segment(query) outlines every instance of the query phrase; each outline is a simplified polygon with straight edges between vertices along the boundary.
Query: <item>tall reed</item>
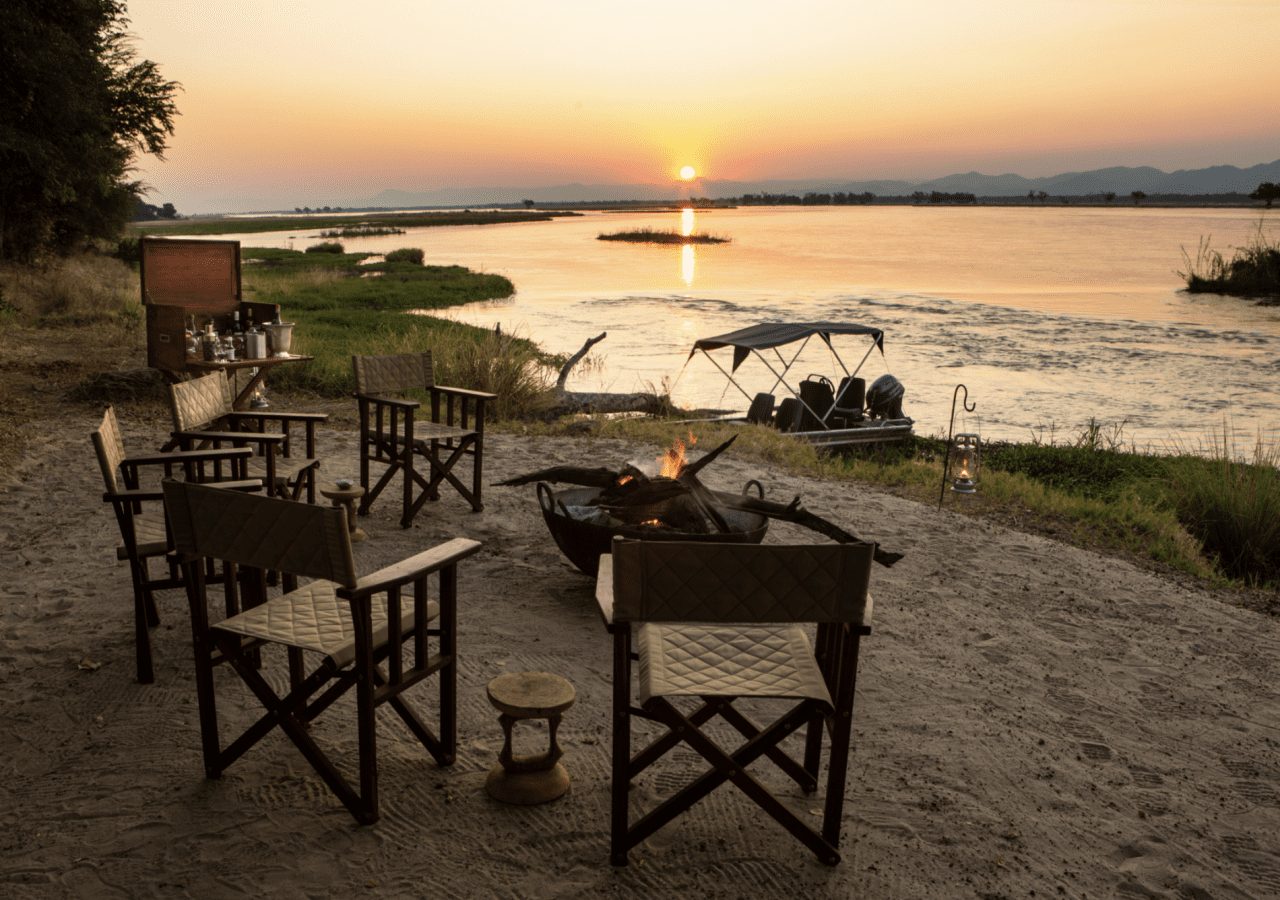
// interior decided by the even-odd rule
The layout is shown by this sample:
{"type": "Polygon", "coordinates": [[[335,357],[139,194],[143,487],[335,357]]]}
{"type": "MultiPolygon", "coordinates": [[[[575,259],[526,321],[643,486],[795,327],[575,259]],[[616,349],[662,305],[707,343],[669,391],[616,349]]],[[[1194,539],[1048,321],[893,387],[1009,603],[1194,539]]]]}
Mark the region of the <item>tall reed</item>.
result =
{"type": "Polygon", "coordinates": [[[1233,453],[1234,443],[1230,429],[1224,429],[1213,460],[1178,458],[1172,465],[1177,491],[1176,497],[1180,519],[1203,543],[1206,554],[1216,559],[1223,573],[1256,585],[1280,586],[1280,447],[1266,444],[1260,436],[1254,444],[1251,461],[1242,460],[1233,453]]]}

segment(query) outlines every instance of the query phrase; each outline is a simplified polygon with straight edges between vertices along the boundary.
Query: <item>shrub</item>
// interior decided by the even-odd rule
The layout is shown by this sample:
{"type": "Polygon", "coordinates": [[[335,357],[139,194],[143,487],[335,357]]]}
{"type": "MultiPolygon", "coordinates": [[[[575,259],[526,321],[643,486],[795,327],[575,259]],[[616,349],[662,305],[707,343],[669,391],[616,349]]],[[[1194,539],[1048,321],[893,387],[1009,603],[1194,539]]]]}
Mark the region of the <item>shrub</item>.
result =
{"type": "Polygon", "coordinates": [[[1201,238],[1195,260],[1183,249],[1185,270],[1178,273],[1186,282],[1188,292],[1220,293],[1241,296],[1280,296],[1280,241],[1271,242],[1266,238],[1261,220],[1254,235],[1246,246],[1237,248],[1229,261],[1222,254],[1210,247],[1210,238],[1201,238]]]}
{"type": "Polygon", "coordinates": [[[106,324],[119,325],[127,331],[139,325],[143,319],[136,276],[124,263],[111,257],[86,254],[57,260],[42,268],[11,266],[0,270],[0,292],[7,306],[27,320],[47,324],[99,325],[106,324]]]}
{"type": "Polygon", "coordinates": [[[1224,574],[1258,585],[1280,585],[1280,448],[1265,446],[1260,439],[1255,445],[1252,462],[1245,462],[1232,456],[1230,432],[1224,432],[1216,457],[1210,464],[1191,458],[1175,460],[1173,467],[1179,517],[1189,530],[1203,542],[1205,553],[1216,559],[1224,574]]]}
{"type": "Polygon", "coordinates": [[[340,242],[332,241],[327,241],[310,246],[305,249],[305,253],[309,254],[314,253],[344,254],[344,247],[340,242]]]}
{"type": "Polygon", "coordinates": [[[408,263],[416,265],[423,265],[424,261],[424,250],[417,248],[404,248],[391,251],[385,254],[385,261],[388,263],[408,263]]]}

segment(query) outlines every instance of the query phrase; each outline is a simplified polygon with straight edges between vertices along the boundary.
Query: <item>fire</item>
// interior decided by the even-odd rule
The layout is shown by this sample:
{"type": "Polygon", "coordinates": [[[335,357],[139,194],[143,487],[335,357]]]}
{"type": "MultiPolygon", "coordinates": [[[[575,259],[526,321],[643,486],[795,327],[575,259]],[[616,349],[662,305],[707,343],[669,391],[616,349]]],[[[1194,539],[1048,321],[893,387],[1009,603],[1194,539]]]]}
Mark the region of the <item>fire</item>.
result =
{"type": "Polygon", "coordinates": [[[634,480],[632,475],[622,475],[617,479],[616,484],[620,486],[624,485],[634,480]]]}
{"type": "Polygon", "coordinates": [[[659,469],[659,476],[673,479],[678,478],[686,463],[686,450],[696,444],[697,438],[689,431],[687,441],[676,438],[671,447],[664,452],[658,459],[659,469]]]}
{"type": "Polygon", "coordinates": [[[659,518],[651,518],[638,523],[643,526],[656,527],[664,527],[665,523],[659,518]]]}

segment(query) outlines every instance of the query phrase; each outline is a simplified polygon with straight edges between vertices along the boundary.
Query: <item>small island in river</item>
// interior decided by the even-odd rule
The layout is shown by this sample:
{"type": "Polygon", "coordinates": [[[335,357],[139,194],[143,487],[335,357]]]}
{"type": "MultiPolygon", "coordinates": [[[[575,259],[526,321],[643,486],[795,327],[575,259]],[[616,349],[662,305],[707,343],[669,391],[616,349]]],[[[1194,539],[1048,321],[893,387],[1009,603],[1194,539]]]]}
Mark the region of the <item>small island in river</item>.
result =
{"type": "Polygon", "coordinates": [[[632,230],[598,234],[599,240],[641,243],[672,244],[717,244],[731,242],[730,238],[701,233],[684,234],[674,229],[665,230],[646,228],[632,230]]]}

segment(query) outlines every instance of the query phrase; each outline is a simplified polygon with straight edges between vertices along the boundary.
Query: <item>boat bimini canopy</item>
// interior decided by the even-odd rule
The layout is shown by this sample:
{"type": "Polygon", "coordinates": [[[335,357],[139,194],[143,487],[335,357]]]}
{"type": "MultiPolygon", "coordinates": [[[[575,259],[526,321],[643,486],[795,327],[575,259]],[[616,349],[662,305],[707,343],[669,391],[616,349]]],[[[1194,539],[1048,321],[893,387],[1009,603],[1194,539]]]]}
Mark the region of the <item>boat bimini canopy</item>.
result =
{"type": "Polygon", "coordinates": [[[801,393],[785,380],[788,373],[813,336],[818,336],[827,346],[845,376],[855,375],[876,348],[884,354],[883,333],[880,329],[861,325],[825,322],[804,323],[762,323],[717,336],[696,341],[690,353],[690,360],[700,349],[749,402],[754,398],[736,380],[733,375],[750,354],[755,354],[776,377],[772,393],[780,383],[798,399],[801,393]],[[830,340],[832,334],[845,335],[864,335],[870,337],[871,343],[861,361],[850,371],[832,345],[830,340]],[[726,370],[708,351],[725,347],[733,347],[732,369],[726,370]],[[797,342],[801,344],[788,360],[778,348],[797,342]],[[777,364],[761,351],[772,350],[777,364]]]}

